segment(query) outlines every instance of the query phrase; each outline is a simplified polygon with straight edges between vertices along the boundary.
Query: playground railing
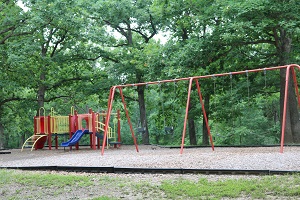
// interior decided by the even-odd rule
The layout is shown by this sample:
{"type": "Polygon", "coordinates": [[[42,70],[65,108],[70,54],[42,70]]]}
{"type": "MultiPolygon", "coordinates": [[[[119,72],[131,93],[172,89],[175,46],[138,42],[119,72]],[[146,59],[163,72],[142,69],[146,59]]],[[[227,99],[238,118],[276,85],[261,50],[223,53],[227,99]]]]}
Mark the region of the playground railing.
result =
{"type": "Polygon", "coordinates": [[[36,117],[34,118],[36,125],[35,135],[36,134],[49,134],[48,121],[48,117],[42,116],[38,116],[40,117],[36,117]]]}
{"type": "MultiPolygon", "coordinates": [[[[104,131],[105,129],[105,124],[101,122],[97,121],[96,122],[96,131],[104,131]]],[[[109,139],[114,138],[116,138],[116,134],[114,130],[110,127],[108,127],[108,131],[107,136],[109,139]]]]}
{"type": "Polygon", "coordinates": [[[52,116],[51,119],[51,133],[58,133],[56,134],[68,133],[69,131],[70,126],[69,125],[69,116],[52,116]]]}

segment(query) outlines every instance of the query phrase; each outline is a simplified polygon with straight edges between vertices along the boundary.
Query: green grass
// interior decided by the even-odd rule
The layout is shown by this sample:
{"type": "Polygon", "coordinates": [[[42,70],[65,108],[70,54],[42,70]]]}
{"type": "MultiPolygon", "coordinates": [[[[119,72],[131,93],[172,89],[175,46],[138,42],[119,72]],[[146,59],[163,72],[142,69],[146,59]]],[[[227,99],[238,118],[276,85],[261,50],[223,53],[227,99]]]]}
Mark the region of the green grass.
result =
{"type": "Polygon", "coordinates": [[[194,181],[181,178],[177,178],[170,180],[164,180],[160,182],[151,182],[151,178],[141,181],[138,180],[132,181],[129,175],[125,178],[112,177],[107,175],[100,174],[65,174],[41,172],[35,172],[12,170],[0,170],[0,195],[5,199],[29,199],[33,198],[46,199],[58,199],[70,197],[70,193],[78,192],[70,199],[112,200],[119,199],[129,199],[132,197],[151,199],[224,199],[246,198],[255,199],[286,198],[295,199],[300,197],[300,175],[265,176],[250,178],[226,178],[226,176],[217,180],[210,180],[205,176],[201,175],[194,181]]]}
{"type": "Polygon", "coordinates": [[[18,183],[22,185],[30,185],[38,187],[53,187],[51,186],[58,187],[72,186],[81,187],[87,187],[92,185],[93,184],[90,179],[89,177],[81,176],[70,175],[50,174],[33,174],[29,172],[17,177],[12,177],[16,183],[18,183]]]}
{"type": "Polygon", "coordinates": [[[196,182],[186,180],[168,181],[164,181],[160,188],[167,194],[169,199],[175,199],[179,197],[179,196],[189,198],[200,198],[198,197],[213,199],[231,198],[246,197],[250,197],[254,199],[263,199],[267,198],[271,196],[278,197],[289,197],[293,198],[300,197],[300,185],[299,183],[300,179],[300,175],[288,175],[284,176],[265,176],[260,179],[236,179],[230,179],[219,181],[209,181],[206,179],[201,179],[196,182]]]}

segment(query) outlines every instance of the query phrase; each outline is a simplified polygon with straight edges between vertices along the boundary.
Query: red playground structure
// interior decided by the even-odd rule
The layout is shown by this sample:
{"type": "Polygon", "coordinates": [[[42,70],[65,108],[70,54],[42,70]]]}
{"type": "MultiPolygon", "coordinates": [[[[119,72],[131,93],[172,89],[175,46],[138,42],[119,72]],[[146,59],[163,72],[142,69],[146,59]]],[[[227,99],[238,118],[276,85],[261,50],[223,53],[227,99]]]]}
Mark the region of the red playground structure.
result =
{"type": "MultiPolygon", "coordinates": [[[[59,146],[58,141],[58,136],[69,135],[69,140],[65,142],[62,142],[60,146],[65,147],[70,147],[70,151],[74,145],[78,151],[79,147],[79,142],[83,135],[89,134],[90,138],[90,148],[96,150],[96,145],[99,150],[100,148],[100,140],[103,140],[103,135],[105,128],[106,118],[106,113],[104,112],[98,113],[94,112],[90,108],[88,113],[80,114],[72,107],[71,112],[68,116],[64,116],[54,115],[54,110],[52,107],[49,116],[41,116],[41,111],[45,112],[44,108],[39,108],[39,116],[34,116],[34,134],[25,141],[22,147],[22,152],[24,148],[31,148],[31,150],[43,149],[46,143],[50,151],[52,148],[52,137],[54,137],[55,149],[58,149],[59,146]]],[[[113,113],[114,118],[112,126],[107,125],[108,127],[107,148],[111,145],[115,147],[121,145],[120,111],[119,110],[115,113],[113,113]]]]}

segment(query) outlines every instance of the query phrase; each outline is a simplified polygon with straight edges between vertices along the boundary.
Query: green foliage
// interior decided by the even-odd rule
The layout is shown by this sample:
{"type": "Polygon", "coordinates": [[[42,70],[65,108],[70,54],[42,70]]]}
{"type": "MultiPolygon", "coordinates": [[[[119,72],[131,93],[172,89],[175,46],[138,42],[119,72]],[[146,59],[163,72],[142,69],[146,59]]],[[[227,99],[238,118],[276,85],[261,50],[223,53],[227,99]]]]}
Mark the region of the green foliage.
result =
{"type": "MultiPolygon", "coordinates": [[[[186,0],[108,1],[64,0],[46,1],[36,1],[24,0],[25,11],[13,1],[0,2],[0,48],[1,55],[0,68],[0,148],[14,148],[19,146],[23,139],[32,133],[32,118],[40,106],[44,106],[48,112],[52,106],[59,115],[69,115],[70,106],[75,106],[82,114],[88,107],[98,110],[106,109],[109,89],[112,85],[139,82],[143,82],[211,74],[272,66],[289,63],[299,63],[300,59],[299,32],[299,2],[292,0],[282,1],[274,0],[220,1],[186,0]],[[292,42],[290,53],[283,52],[284,37],[292,42]],[[166,36],[167,42],[161,44],[153,38],[159,33],[166,36]]],[[[279,73],[267,72],[267,87],[264,83],[265,76],[261,73],[248,75],[249,81],[244,77],[233,77],[232,84],[228,77],[206,80],[201,80],[203,95],[209,95],[211,99],[209,117],[217,144],[266,144],[277,143],[279,138],[279,73]],[[250,95],[247,88],[251,84],[250,95]],[[215,80],[217,88],[213,87],[215,80]]],[[[178,81],[175,94],[172,83],[163,85],[161,94],[158,87],[150,87],[145,89],[147,115],[149,122],[150,139],[152,143],[167,144],[180,144],[185,109],[187,84],[178,81]],[[164,126],[174,126],[174,136],[165,135],[164,126]]],[[[138,107],[136,105],[136,88],[123,90],[135,128],[140,124],[138,107]]],[[[196,94],[192,94],[192,108],[189,116],[201,122],[203,118],[196,94]]],[[[132,139],[127,123],[122,124],[123,139],[127,143],[131,143],[132,139]]],[[[202,134],[202,123],[197,123],[198,137],[202,134]]],[[[122,108],[119,100],[115,109],[122,108]]],[[[122,121],[127,119],[122,115],[122,121]]]]}
{"type": "MultiPolygon", "coordinates": [[[[212,116],[212,132],[215,138],[216,144],[237,145],[262,145],[277,144],[279,141],[280,133],[279,126],[280,124],[278,120],[279,107],[277,102],[279,102],[279,93],[275,93],[270,96],[263,96],[259,95],[250,99],[246,100],[241,100],[235,103],[229,102],[225,107],[230,109],[225,110],[219,107],[215,107],[212,116]]],[[[215,98],[222,98],[220,95],[215,98]]],[[[217,99],[214,101],[219,102],[217,99]]],[[[218,103],[215,105],[219,105],[218,103]]]]}

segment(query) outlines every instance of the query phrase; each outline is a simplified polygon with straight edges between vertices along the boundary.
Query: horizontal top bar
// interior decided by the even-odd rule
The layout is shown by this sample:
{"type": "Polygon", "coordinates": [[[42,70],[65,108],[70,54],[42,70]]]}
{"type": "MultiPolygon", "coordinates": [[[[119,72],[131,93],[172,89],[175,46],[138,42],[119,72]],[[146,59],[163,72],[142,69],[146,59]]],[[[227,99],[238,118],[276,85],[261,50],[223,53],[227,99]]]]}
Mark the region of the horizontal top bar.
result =
{"type": "Polygon", "coordinates": [[[253,72],[257,72],[270,70],[274,70],[286,68],[289,66],[295,66],[299,67],[298,65],[294,64],[290,65],[280,66],[275,67],[263,68],[255,69],[240,71],[232,72],[217,74],[207,75],[190,77],[174,79],[157,81],[137,83],[128,84],[120,85],[113,86],[118,88],[129,87],[139,86],[148,85],[159,84],[163,83],[174,82],[191,80],[198,79],[210,78],[217,77],[226,76],[230,75],[230,76],[234,75],[243,74],[247,74],[253,72]]]}

